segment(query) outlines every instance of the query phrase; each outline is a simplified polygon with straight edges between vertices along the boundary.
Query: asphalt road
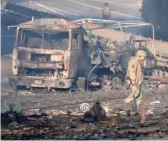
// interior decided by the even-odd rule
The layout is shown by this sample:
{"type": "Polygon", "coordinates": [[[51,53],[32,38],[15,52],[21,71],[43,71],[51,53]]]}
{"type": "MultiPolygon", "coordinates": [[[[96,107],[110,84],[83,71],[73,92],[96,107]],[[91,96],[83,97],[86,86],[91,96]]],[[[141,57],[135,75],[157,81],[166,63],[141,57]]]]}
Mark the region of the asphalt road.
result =
{"type": "MultiPolygon", "coordinates": [[[[73,19],[92,18],[96,18],[101,19],[102,17],[101,12],[101,8],[102,8],[105,1],[99,0],[47,0],[49,1],[43,0],[5,0],[7,1],[15,3],[19,5],[27,7],[35,10],[42,11],[46,12],[65,17],[68,17],[73,19]]],[[[119,20],[119,21],[123,20],[132,21],[137,20],[141,20],[141,18],[140,14],[138,10],[138,7],[136,3],[136,0],[117,0],[119,1],[111,0],[105,0],[109,3],[109,7],[111,8],[112,15],[111,19],[114,20],[119,20]]],[[[4,21],[2,21],[1,29],[2,29],[1,35],[2,43],[2,53],[5,54],[11,53],[13,47],[14,37],[15,32],[11,27],[10,31],[8,30],[7,29],[4,21]]]]}
{"type": "Polygon", "coordinates": [[[43,0],[8,0],[6,1],[14,2],[20,5],[34,9],[41,11],[45,11],[50,13],[54,13],[59,15],[66,16],[70,17],[74,19],[85,18],[101,18],[101,9],[104,3],[104,2],[108,2],[111,9],[115,11],[112,11],[112,19],[119,20],[141,20],[141,15],[139,11],[138,10],[138,6],[136,2],[138,0],[108,0],[104,1],[100,0],[56,0],[47,0],[49,1],[43,0]]]}

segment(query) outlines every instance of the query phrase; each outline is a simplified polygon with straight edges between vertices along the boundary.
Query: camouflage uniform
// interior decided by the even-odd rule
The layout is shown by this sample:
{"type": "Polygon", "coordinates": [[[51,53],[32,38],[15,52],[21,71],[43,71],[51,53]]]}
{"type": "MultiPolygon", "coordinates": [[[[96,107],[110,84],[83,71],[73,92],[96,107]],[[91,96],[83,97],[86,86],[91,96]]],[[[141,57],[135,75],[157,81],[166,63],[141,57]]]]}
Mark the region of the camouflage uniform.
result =
{"type": "Polygon", "coordinates": [[[108,20],[109,19],[111,15],[111,11],[109,7],[108,8],[108,3],[105,3],[103,8],[102,11],[102,15],[104,20],[108,20]]]}
{"type": "Polygon", "coordinates": [[[139,50],[136,54],[136,56],[130,59],[128,66],[128,69],[126,77],[126,82],[131,88],[131,92],[129,96],[125,99],[125,103],[130,103],[133,99],[133,97],[134,95],[138,106],[140,104],[142,97],[142,93],[140,91],[143,78],[144,64],[145,64],[146,56],[146,52],[142,50],[139,50]]]}

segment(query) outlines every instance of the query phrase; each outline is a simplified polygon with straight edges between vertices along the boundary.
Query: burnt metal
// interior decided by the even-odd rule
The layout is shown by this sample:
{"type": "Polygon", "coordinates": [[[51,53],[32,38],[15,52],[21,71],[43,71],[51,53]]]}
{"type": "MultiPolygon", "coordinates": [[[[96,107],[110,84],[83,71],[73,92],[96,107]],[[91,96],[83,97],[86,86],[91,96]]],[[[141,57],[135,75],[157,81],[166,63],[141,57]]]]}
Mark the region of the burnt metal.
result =
{"type": "MultiPolygon", "coordinates": [[[[151,71],[156,65],[154,60],[156,60],[155,55],[148,50],[148,44],[150,44],[150,47],[154,48],[152,40],[147,39],[141,40],[136,40],[135,36],[131,36],[129,41],[120,42],[100,37],[92,36],[88,32],[92,31],[95,27],[84,28],[87,24],[94,25],[94,23],[83,23],[74,22],[63,19],[58,19],[44,18],[42,19],[33,20],[22,24],[17,25],[17,31],[16,42],[13,55],[13,75],[18,77],[18,72],[22,72],[23,74],[27,74],[24,71],[32,69],[39,69],[42,73],[38,75],[37,71],[30,73],[29,72],[30,76],[48,76],[48,80],[49,79],[56,81],[62,78],[71,79],[72,84],[68,85],[70,89],[74,89],[73,86],[77,84],[78,80],[82,80],[76,88],[81,87],[81,89],[86,89],[88,90],[90,82],[89,82],[91,74],[96,74],[100,78],[105,74],[111,77],[111,81],[116,84],[123,85],[124,78],[126,73],[127,69],[128,62],[131,56],[134,56],[136,51],[140,49],[144,49],[147,52],[148,56],[147,66],[146,69],[151,71]],[[42,72],[43,68],[47,70],[51,69],[53,71],[42,72]],[[88,42],[88,48],[84,47],[84,42],[88,42]],[[113,81],[116,77],[119,81],[117,82],[113,81]],[[86,36],[89,39],[85,39],[86,36]]],[[[66,86],[62,82],[58,82],[62,86],[66,86]]],[[[41,87],[46,87],[46,85],[41,85],[41,87]]],[[[37,79],[40,79],[43,81],[43,77],[37,79]]],[[[56,87],[58,85],[50,85],[56,87]]],[[[94,80],[95,82],[100,80],[94,80]]],[[[30,85],[27,87],[31,87],[30,85]]]]}
{"type": "Polygon", "coordinates": [[[13,50],[12,73],[11,79],[16,80],[16,85],[20,86],[21,85],[25,86],[29,88],[36,87],[41,87],[49,89],[52,88],[62,88],[67,89],[72,88],[75,83],[74,81],[79,77],[78,73],[80,70],[79,64],[81,59],[83,60],[81,55],[83,47],[83,42],[82,37],[81,26],[71,22],[64,19],[49,18],[40,19],[34,20],[21,24],[17,25],[15,47],[13,50]]]}

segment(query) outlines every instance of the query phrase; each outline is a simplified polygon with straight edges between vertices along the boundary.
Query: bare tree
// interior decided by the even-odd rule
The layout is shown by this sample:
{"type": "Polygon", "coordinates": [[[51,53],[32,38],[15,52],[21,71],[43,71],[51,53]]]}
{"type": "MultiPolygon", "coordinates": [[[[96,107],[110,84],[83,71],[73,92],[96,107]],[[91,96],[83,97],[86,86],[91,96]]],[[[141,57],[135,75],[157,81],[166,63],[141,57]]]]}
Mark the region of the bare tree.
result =
{"type": "Polygon", "coordinates": [[[168,0],[143,0],[143,3],[141,11],[143,19],[148,22],[154,23],[153,24],[157,27],[164,28],[164,29],[168,27],[168,0]]]}

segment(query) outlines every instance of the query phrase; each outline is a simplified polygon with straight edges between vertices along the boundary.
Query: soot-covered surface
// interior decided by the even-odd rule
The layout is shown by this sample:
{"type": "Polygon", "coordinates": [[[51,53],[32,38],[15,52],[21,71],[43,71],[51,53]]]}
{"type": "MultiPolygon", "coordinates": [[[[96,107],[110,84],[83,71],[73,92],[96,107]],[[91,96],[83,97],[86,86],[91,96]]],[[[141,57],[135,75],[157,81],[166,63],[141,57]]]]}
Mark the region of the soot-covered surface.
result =
{"type": "Polygon", "coordinates": [[[131,116],[116,116],[116,122],[114,122],[113,117],[106,117],[103,121],[99,122],[83,122],[83,116],[60,115],[54,116],[48,115],[43,113],[43,114],[25,116],[21,114],[13,113],[7,113],[1,114],[2,118],[2,125],[1,136],[3,140],[12,139],[17,139],[21,140],[28,139],[168,139],[167,132],[168,134],[168,113],[166,112],[159,115],[148,116],[146,121],[143,125],[139,123],[139,115],[133,117],[131,116]]]}

